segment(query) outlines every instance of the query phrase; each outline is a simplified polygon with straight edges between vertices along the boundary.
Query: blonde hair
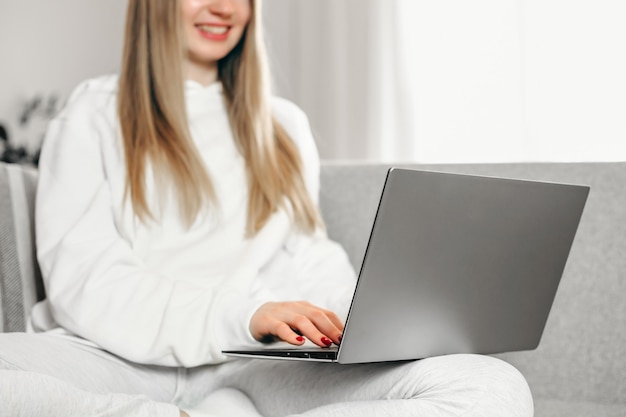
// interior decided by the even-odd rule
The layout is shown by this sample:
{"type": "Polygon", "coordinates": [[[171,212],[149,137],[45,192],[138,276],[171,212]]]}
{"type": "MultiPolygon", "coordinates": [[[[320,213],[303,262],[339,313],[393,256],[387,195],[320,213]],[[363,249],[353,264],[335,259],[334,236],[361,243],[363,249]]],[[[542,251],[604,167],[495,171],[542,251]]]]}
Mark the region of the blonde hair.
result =
{"type": "MultiPolygon", "coordinates": [[[[125,151],[127,175],[126,194],[130,199],[135,215],[142,221],[155,218],[146,198],[146,167],[150,164],[159,188],[169,184],[177,197],[182,219],[189,227],[208,204],[218,205],[210,178],[189,131],[185,106],[183,65],[184,41],[182,33],[179,1],[165,0],[130,0],[128,7],[123,58],[118,93],[118,113],[125,151]]],[[[266,55],[261,26],[260,0],[251,0],[251,18],[241,40],[233,50],[218,63],[218,77],[222,83],[226,106],[237,147],[245,159],[249,191],[247,233],[249,237],[261,229],[272,213],[281,208],[291,210],[296,226],[309,233],[323,224],[316,207],[307,191],[303,176],[303,165],[297,147],[286,132],[272,116],[269,100],[270,95],[266,55]]]]}

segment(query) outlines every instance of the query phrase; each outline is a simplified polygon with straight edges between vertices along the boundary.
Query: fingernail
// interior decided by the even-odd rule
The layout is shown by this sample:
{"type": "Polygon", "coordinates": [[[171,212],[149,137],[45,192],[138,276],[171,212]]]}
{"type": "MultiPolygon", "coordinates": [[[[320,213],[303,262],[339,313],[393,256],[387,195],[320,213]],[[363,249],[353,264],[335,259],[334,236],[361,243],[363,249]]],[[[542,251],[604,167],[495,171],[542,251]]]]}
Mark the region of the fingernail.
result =
{"type": "Polygon", "coordinates": [[[300,336],[296,337],[296,340],[299,342],[303,342],[305,340],[304,337],[300,336]]]}
{"type": "Polygon", "coordinates": [[[327,346],[328,346],[332,345],[332,341],[325,337],[322,337],[321,342],[327,346]]]}

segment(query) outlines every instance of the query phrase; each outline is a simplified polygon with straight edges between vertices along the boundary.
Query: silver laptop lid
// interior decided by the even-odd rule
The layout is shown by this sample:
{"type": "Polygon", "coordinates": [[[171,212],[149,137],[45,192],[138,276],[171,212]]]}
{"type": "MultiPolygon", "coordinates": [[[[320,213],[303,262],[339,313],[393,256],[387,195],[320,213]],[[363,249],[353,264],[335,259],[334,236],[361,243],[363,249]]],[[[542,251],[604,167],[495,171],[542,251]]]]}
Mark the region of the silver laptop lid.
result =
{"type": "Polygon", "coordinates": [[[338,356],[338,363],[351,363],[414,359],[450,353],[489,353],[534,349],[539,343],[579,222],[589,190],[586,186],[570,185],[391,168],[389,171],[364,259],[338,356]]]}

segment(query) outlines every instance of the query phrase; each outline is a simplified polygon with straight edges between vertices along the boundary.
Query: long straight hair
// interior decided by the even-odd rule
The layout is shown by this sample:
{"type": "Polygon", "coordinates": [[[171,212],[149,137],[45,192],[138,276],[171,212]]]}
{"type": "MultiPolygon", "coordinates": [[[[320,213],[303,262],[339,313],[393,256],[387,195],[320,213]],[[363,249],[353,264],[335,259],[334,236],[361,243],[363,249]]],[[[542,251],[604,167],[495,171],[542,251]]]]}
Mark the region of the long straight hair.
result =
{"type": "MultiPolygon", "coordinates": [[[[154,208],[149,206],[146,196],[146,169],[151,166],[159,192],[167,187],[177,198],[180,214],[184,223],[190,226],[201,212],[211,205],[218,206],[211,180],[190,134],[185,105],[183,62],[185,49],[179,0],[129,0],[127,15],[123,57],[118,92],[118,113],[125,152],[127,176],[126,191],[135,214],[140,220],[155,219],[154,208]]],[[[261,0],[251,0],[251,18],[239,43],[227,56],[218,62],[218,77],[222,84],[227,111],[237,147],[245,159],[249,191],[248,212],[246,232],[248,236],[254,235],[264,226],[271,214],[281,208],[289,210],[297,226],[308,233],[323,224],[316,207],[307,191],[303,176],[303,165],[296,145],[272,115],[270,107],[269,75],[261,24],[261,0]]]]}

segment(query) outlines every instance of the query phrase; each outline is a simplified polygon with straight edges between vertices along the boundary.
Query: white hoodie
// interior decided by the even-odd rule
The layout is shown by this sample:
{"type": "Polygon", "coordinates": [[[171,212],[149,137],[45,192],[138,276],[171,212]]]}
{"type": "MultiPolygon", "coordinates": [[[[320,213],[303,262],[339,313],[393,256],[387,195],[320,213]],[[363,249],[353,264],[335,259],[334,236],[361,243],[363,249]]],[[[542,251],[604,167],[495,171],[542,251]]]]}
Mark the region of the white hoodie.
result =
{"type": "MultiPolygon", "coordinates": [[[[206,87],[191,81],[186,81],[185,92],[191,135],[207,167],[219,201],[219,208],[212,208],[188,230],[180,223],[176,204],[170,200],[159,214],[159,221],[144,223],[137,221],[124,194],[126,180],[123,149],[116,112],[117,77],[111,76],[86,81],[75,90],[61,114],[50,123],[41,158],[36,208],[36,222],[38,255],[48,298],[33,308],[31,330],[36,331],[54,330],[77,335],[117,355],[138,363],[189,367],[225,361],[221,351],[224,347],[255,343],[249,331],[250,317],[266,301],[306,300],[334,311],[345,318],[355,283],[355,274],[342,248],[319,231],[313,237],[293,230],[290,216],[284,211],[276,212],[255,238],[245,239],[248,194],[244,159],[236,149],[219,82],[206,87]]],[[[297,145],[304,163],[306,185],[316,203],[318,198],[319,178],[319,159],[307,118],[301,110],[287,100],[273,99],[273,113],[297,145]]],[[[159,201],[149,168],[146,186],[149,205],[154,209],[159,201]]]]}

